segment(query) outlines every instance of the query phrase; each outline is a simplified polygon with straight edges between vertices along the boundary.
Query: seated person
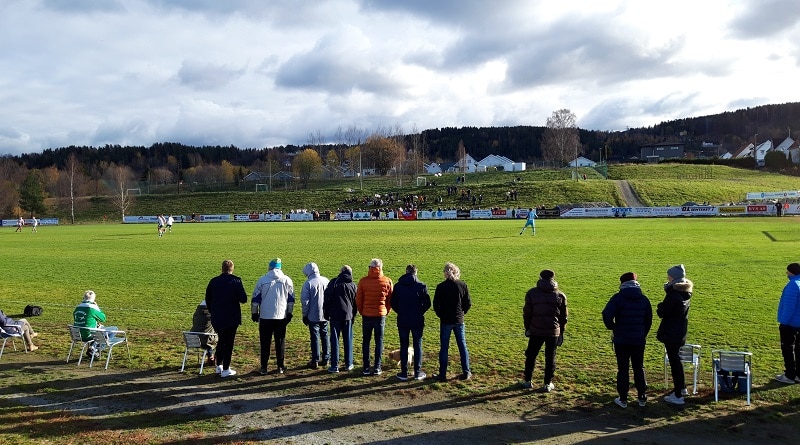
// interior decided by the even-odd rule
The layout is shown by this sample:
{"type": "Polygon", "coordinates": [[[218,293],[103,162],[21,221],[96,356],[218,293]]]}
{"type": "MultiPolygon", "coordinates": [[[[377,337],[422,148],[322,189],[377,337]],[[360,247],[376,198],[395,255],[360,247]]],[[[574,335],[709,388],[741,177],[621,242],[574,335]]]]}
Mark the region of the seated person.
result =
{"type": "MultiPolygon", "coordinates": [[[[104,327],[101,323],[106,322],[106,316],[96,303],[96,295],[94,291],[88,289],[83,296],[83,301],[73,310],[73,316],[74,326],[82,328],[102,329],[110,331],[114,331],[118,329],[116,326],[104,327]]],[[[81,329],[81,336],[84,341],[88,341],[92,339],[91,332],[87,329],[81,329]]],[[[99,354],[93,343],[89,352],[99,354]]],[[[113,332],[108,334],[109,338],[113,338],[113,332]]]]}
{"type": "MultiPolygon", "coordinates": [[[[216,334],[211,324],[211,314],[204,299],[197,307],[193,316],[193,324],[190,330],[193,332],[203,332],[211,334],[216,334]]],[[[209,338],[209,336],[200,336],[200,341],[201,345],[206,351],[206,355],[208,359],[207,363],[213,366],[215,365],[215,360],[213,354],[213,349],[216,345],[216,338],[209,338]]]]}
{"type": "Polygon", "coordinates": [[[6,332],[13,334],[22,333],[24,342],[27,346],[28,350],[33,351],[38,350],[37,346],[33,344],[32,338],[37,337],[38,333],[34,332],[29,322],[25,319],[20,319],[17,321],[10,317],[6,316],[2,310],[0,310],[0,327],[6,332]]]}

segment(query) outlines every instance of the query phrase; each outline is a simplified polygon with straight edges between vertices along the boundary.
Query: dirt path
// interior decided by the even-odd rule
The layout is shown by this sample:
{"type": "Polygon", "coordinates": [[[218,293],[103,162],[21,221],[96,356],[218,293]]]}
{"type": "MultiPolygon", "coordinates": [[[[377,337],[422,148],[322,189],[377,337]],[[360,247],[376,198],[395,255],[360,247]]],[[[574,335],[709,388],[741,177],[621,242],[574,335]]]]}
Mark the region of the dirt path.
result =
{"type": "Polygon", "coordinates": [[[631,186],[627,180],[616,180],[615,182],[621,196],[627,207],[644,207],[644,204],[639,200],[638,196],[631,186]]]}

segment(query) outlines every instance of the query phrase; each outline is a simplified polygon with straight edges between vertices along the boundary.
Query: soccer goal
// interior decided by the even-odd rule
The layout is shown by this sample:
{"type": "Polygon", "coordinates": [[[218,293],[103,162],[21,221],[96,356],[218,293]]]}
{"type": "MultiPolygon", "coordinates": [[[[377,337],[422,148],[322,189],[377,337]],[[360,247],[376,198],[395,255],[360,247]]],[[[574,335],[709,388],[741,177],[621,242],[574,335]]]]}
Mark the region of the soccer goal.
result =
{"type": "Polygon", "coordinates": [[[268,184],[263,184],[263,183],[261,184],[256,184],[255,186],[255,190],[256,192],[263,191],[268,191],[268,184]]]}
{"type": "Polygon", "coordinates": [[[424,177],[418,176],[416,179],[416,185],[419,186],[427,186],[427,179],[424,177]]]}
{"type": "Polygon", "coordinates": [[[141,195],[141,188],[129,188],[126,190],[126,194],[129,195],[133,194],[134,195],[141,195]]]}

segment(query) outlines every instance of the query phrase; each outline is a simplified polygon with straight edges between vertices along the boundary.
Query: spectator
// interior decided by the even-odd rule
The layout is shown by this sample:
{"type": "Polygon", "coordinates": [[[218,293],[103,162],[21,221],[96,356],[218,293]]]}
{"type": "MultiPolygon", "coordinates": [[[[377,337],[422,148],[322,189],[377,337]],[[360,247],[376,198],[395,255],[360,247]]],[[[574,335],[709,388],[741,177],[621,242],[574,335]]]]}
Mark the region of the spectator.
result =
{"type": "MultiPolygon", "coordinates": [[[[196,308],[193,315],[191,331],[211,334],[215,334],[215,332],[211,322],[211,314],[204,299],[196,308]]],[[[216,339],[208,336],[199,336],[201,347],[207,351],[205,355],[208,359],[208,364],[215,366],[215,360],[213,354],[213,349],[217,343],[216,339]]]]}
{"type": "Polygon", "coordinates": [[[563,340],[564,329],[568,319],[567,300],[565,295],[559,288],[556,280],[554,271],[547,269],[540,271],[540,276],[535,287],[530,289],[526,294],[523,315],[525,334],[529,339],[525,355],[526,355],[523,386],[527,388],[533,387],[531,382],[535,361],[543,344],[545,347],[544,392],[551,392],[554,388],[552,381],[555,372],[556,352],[557,348],[563,340]]]}
{"type": "Polygon", "coordinates": [[[460,279],[460,270],[455,264],[447,262],[443,270],[445,280],[438,284],[435,290],[433,301],[433,308],[440,321],[439,373],[433,376],[438,382],[447,382],[448,352],[451,333],[455,334],[456,345],[459,351],[462,373],[459,378],[463,380],[469,380],[472,376],[469,359],[469,355],[466,343],[464,318],[471,307],[471,300],[467,284],[460,279]]]}
{"type": "Polygon", "coordinates": [[[242,321],[240,305],[247,302],[247,296],[241,278],[233,274],[234,270],[234,263],[230,260],[223,260],[221,268],[221,274],[211,279],[206,288],[205,300],[211,316],[211,323],[218,336],[218,342],[216,350],[216,372],[223,378],[236,375],[236,371],[230,367],[235,338],[237,330],[242,321]]]}
{"type": "Polygon", "coordinates": [[[669,362],[674,386],[674,390],[663,399],[667,402],[676,405],[684,405],[683,397],[686,393],[684,370],[679,354],[679,350],[685,343],[688,330],[688,315],[693,288],[693,283],[685,277],[686,273],[684,265],[680,264],[667,269],[668,282],[664,285],[665,297],[663,301],[657,305],[657,313],[661,320],[657,333],[657,339],[664,344],[669,362]]]}
{"type": "Polygon", "coordinates": [[[357,290],[356,284],[352,280],[352,268],[348,265],[344,265],[338,276],[329,283],[324,292],[324,316],[330,323],[330,366],[327,372],[338,373],[339,355],[338,339],[341,334],[343,345],[345,366],[348,371],[354,369],[353,356],[353,321],[357,312],[355,301],[357,290]]]}
{"type": "Polygon", "coordinates": [[[287,325],[292,319],[295,300],[292,279],[283,273],[281,259],[276,258],[270,261],[268,272],[258,280],[252,295],[251,313],[253,322],[259,322],[259,332],[261,367],[259,371],[262,375],[267,375],[272,338],[274,337],[278,373],[283,375],[286,371],[285,358],[285,341],[287,325]]]}
{"type": "Polygon", "coordinates": [[[630,384],[629,367],[633,367],[634,383],[637,390],[637,396],[639,406],[645,406],[647,386],[644,369],[644,355],[647,336],[652,324],[652,307],[648,298],[642,293],[640,285],[634,272],[627,272],[620,277],[620,283],[619,292],[612,296],[602,312],[603,321],[607,329],[613,332],[612,338],[617,364],[617,391],[619,396],[614,401],[619,407],[626,408],[630,384]]]}
{"type": "MultiPolygon", "coordinates": [[[[106,321],[106,315],[99,307],[96,302],[96,296],[95,292],[91,290],[87,290],[84,294],[82,302],[73,310],[73,325],[80,328],[81,334],[83,341],[87,341],[92,340],[92,335],[90,329],[103,329],[109,331],[117,331],[117,326],[106,326],[101,325],[106,321]]],[[[96,357],[100,352],[93,343],[91,344],[87,352],[90,357],[93,353],[96,357]]],[[[113,337],[113,332],[111,332],[106,336],[113,337]]]]}
{"type": "Polygon", "coordinates": [[[406,273],[400,277],[392,292],[391,305],[397,315],[397,324],[400,341],[400,359],[401,371],[396,375],[399,380],[404,381],[408,379],[408,359],[409,333],[413,340],[413,356],[414,376],[415,380],[425,380],[426,374],[421,370],[422,356],[422,340],[425,321],[424,313],[431,307],[431,301],[426,284],[417,279],[417,269],[415,265],[411,264],[406,267],[406,273]]]}
{"type": "Polygon", "coordinates": [[[21,333],[24,341],[29,351],[35,351],[39,348],[34,344],[32,339],[39,335],[32,328],[29,322],[23,318],[15,321],[13,318],[9,317],[0,309],[0,329],[10,334],[21,333]]]}
{"type": "Polygon", "coordinates": [[[800,264],[792,263],[787,266],[787,276],[789,281],[783,289],[779,302],[777,319],[779,323],[779,328],[781,351],[784,361],[784,373],[776,376],[777,381],[788,384],[800,383],[800,264]]]}
{"type": "Polygon", "coordinates": [[[301,289],[301,298],[303,322],[309,329],[310,339],[311,359],[307,366],[311,369],[315,369],[319,366],[326,367],[330,358],[329,349],[328,323],[324,317],[324,292],[329,283],[329,279],[321,275],[317,263],[310,262],[303,267],[303,272],[307,279],[301,289]]]}
{"type": "Polygon", "coordinates": [[[356,299],[357,310],[362,315],[362,341],[363,375],[382,375],[382,356],[386,315],[391,311],[391,298],[393,290],[393,281],[382,273],[382,260],[375,258],[370,261],[368,275],[360,279],[357,286],[356,299]],[[370,344],[373,333],[375,342],[374,356],[374,367],[370,368],[370,344]]]}

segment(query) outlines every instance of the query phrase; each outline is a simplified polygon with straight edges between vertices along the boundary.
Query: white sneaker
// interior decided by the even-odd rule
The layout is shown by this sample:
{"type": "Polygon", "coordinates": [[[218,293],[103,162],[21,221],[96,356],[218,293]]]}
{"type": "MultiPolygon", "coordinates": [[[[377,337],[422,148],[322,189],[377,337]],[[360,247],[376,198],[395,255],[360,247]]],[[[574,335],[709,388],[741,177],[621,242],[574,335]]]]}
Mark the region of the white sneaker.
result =
{"type": "Polygon", "coordinates": [[[664,401],[671,404],[681,406],[685,403],[683,398],[677,397],[673,394],[675,393],[671,393],[664,397],[664,401]]]}
{"type": "Polygon", "coordinates": [[[230,368],[227,370],[223,370],[220,375],[223,379],[224,378],[236,375],[237,373],[234,369],[230,368]]]}
{"type": "Polygon", "coordinates": [[[215,369],[215,374],[221,374],[223,371],[223,366],[221,365],[217,365],[215,369]]]}
{"type": "Polygon", "coordinates": [[[791,379],[785,376],[785,374],[780,374],[775,377],[776,380],[782,383],[789,384],[793,384],[795,383],[795,379],[791,379]]]}
{"type": "Polygon", "coordinates": [[[548,392],[548,393],[554,390],[554,385],[551,381],[551,383],[546,384],[543,389],[544,389],[544,392],[548,392]]]}
{"type": "Polygon", "coordinates": [[[684,397],[688,395],[688,393],[687,388],[683,388],[682,390],[681,388],[681,396],[684,397]]]}
{"type": "Polygon", "coordinates": [[[627,401],[623,401],[618,397],[614,399],[614,403],[623,409],[628,407],[627,401]]]}

